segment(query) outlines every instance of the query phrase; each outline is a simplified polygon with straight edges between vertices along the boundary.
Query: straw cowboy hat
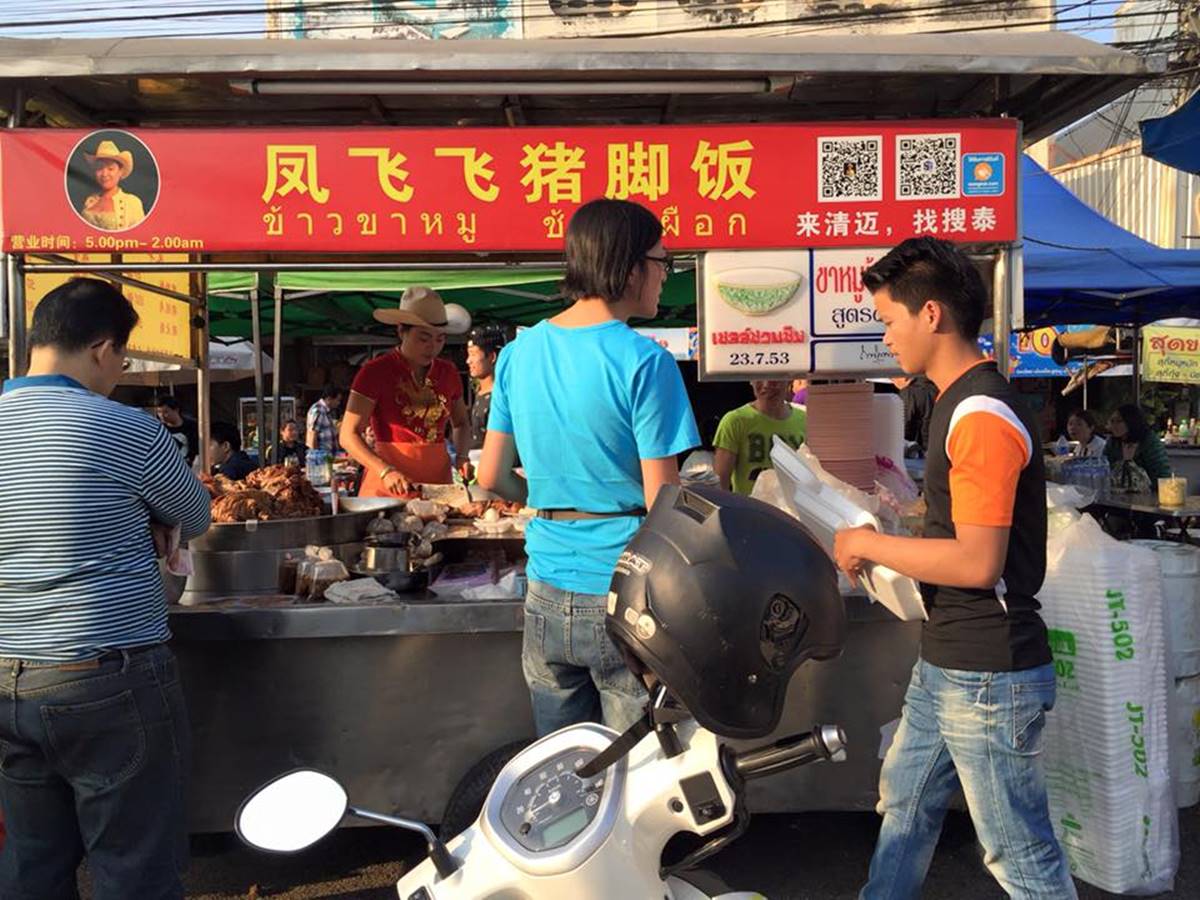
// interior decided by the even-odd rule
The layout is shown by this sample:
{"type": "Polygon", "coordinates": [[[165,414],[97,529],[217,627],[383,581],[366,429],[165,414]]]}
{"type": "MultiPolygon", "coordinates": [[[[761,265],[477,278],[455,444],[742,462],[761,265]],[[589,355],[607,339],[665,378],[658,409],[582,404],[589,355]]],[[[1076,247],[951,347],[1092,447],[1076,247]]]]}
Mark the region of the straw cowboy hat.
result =
{"type": "Polygon", "coordinates": [[[412,286],[404,290],[398,309],[380,309],[374,311],[373,316],[379,322],[390,325],[412,325],[460,335],[470,329],[471,322],[470,313],[459,304],[444,304],[439,294],[427,286],[412,286]]]}
{"type": "Polygon", "coordinates": [[[121,169],[122,177],[126,177],[131,174],[133,167],[133,156],[131,151],[119,151],[117,145],[111,140],[103,140],[98,146],[95,153],[84,153],[85,157],[90,163],[94,163],[98,160],[110,160],[116,162],[121,169]]]}

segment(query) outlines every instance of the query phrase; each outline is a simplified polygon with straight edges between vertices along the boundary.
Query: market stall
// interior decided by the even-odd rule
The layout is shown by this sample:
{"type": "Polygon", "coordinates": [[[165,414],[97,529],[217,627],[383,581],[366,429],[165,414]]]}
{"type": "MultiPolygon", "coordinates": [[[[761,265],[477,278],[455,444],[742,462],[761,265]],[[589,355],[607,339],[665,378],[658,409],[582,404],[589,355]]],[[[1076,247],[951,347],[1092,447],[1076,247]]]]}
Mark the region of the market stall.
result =
{"type": "MultiPolygon", "coordinates": [[[[1020,317],[1019,156],[1023,140],[1042,136],[1147,76],[1145,62],[1064,34],[956,38],[887,36],[708,42],[461,42],[450,55],[420,44],[358,41],[348,53],[339,43],[203,42],[156,43],[56,42],[33,64],[28,49],[0,41],[0,82],[38,77],[31,100],[58,128],[12,129],[0,136],[9,301],[21,310],[21,274],[83,272],[111,278],[131,269],[123,255],[160,245],[187,257],[155,264],[153,272],[190,272],[203,409],[209,305],[201,277],[223,272],[392,274],[400,287],[416,272],[543,272],[554,263],[572,209],[601,194],[640,200],[660,214],[671,250],[700,254],[701,360],[708,375],[740,380],[763,374],[883,375],[891,370],[854,276],[868,256],[910,235],[935,232],[972,244],[993,270],[1000,354],[1020,317]],[[116,234],[90,227],[56,186],[98,138],[86,110],[119,110],[136,126],[102,134],[139,152],[140,172],[156,173],[146,220],[116,234]],[[168,73],[180,76],[166,94],[137,88],[168,73]],[[60,256],[97,248],[121,258],[85,262],[60,256]],[[761,280],[763,268],[793,273],[782,286],[761,280]],[[370,97],[361,104],[321,101],[323,93],[370,97]],[[392,119],[438,127],[393,129],[392,119]],[[356,86],[371,71],[388,82],[356,86]],[[750,282],[727,275],[750,269],[750,282]]],[[[279,589],[280,558],[318,534],[335,555],[352,562],[376,514],[341,513],[221,525],[195,547],[205,558],[204,603],[171,612],[192,712],[197,764],[192,783],[195,830],[226,830],[245,791],[288,764],[309,764],[335,772],[361,804],[436,821],[476,760],[533,732],[520,664],[521,603],[438,589],[371,604],[298,603],[279,589]]],[[[752,797],[758,809],[871,808],[875,802],[880,732],[897,717],[919,629],[848,591],[850,638],[840,660],[801,669],[781,729],[840,721],[857,749],[843,767],[789,773],[752,797]]],[[[282,397],[284,314],[305,302],[276,285],[273,298],[274,394],[282,397]]],[[[490,553],[488,538],[445,534],[436,542],[448,566],[490,553]]],[[[13,373],[24,366],[23,315],[9,332],[13,373]]],[[[263,346],[259,304],[251,302],[250,338],[263,346]]],[[[27,96],[19,92],[10,125],[21,126],[27,96]]],[[[520,297],[536,320],[540,298],[520,297]]]]}

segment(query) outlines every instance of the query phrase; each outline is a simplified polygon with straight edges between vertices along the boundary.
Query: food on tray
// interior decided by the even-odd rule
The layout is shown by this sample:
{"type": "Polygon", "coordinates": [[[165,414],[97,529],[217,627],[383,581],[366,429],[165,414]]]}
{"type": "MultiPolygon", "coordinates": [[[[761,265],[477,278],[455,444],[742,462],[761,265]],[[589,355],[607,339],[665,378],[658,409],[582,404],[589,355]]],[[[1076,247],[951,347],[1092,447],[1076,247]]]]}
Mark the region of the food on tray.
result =
{"type": "Polygon", "coordinates": [[[212,478],[202,475],[201,480],[213,498],[212,516],[214,523],[230,523],[257,520],[289,519],[317,516],[323,514],[323,504],[320,496],[299,468],[280,465],[257,470],[249,474],[243,482],[233,481],[221,475],[212,478]]]}
{"type": "Polygon", "coordinates": [[[252,490],[238,490],[226,492],[212,502],[212,521],[219,523],[227,523],[269,519],[274,516],[276,507],[274,499],[266,491],[252,490]]]}
{"type": "Polygon", "coordinates": [[[451,507],[458,507],[470,500],[468,491],[462,484],[454,483],[447,484],[420,484],[420,496],[424,499],[432,501],[451,507]]]}
{"type": "Polygon", "coordinates": [[[802,276],[790,270],[778,268],[756,267],[729,270],[717,276],[717,291],[729,306],[747,315],[754,316],[765,315],[782,307],[795,295],[802,282],[802,276]]]}
{"type": "Polygon", "coordinates": [[[495,535],[503,534],[513,529],[516,525],[516,517],[498,517],[495,521],[490,521],[482,518],[474,521],[475,528],[484,534],[495,535]]]}
{"type": "Polygon", "coordinates": [[[406,510],[409,515],[420,517],[424,522],[437,521],[444,521],[449,511],[449,507],[444,504],[426,500],[411,500],[406,505],[406,510]]]}
{"type": "Polygon", "coordinates": [[[510,516],[519,515],[524,507],[521,503],[501,500],[483,500],[470,503],[458,508],[457,512],[462,518],[495,520],[488,517],[487,513],[493,509],[498,516],[510,516]]]}

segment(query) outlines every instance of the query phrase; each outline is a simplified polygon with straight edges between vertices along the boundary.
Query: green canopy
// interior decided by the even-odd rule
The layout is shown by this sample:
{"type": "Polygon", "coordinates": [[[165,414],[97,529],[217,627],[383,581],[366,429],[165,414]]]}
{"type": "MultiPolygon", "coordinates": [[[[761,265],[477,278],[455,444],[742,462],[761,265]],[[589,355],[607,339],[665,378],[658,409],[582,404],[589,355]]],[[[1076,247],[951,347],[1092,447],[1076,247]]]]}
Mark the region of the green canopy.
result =
{"type": "Polygon", "coordinates": [[[257,289],[259,278],[256,272],[230,272],[220,271],[207,274],[207,289],[209,293],[234,292],[246,293],[257,289]]]}
{"type": "Polygon", "coordinates": [[[304,271],[279,273],[274,282],[285,291],[307,291],[393,293],[398,296],[409,285],[424,285],[441,292],[462,289],[555,282],[561,278],[560,270],[508,269],[491,269],[375,271],[354,272],[348,271],[304,271]]]}
{"type": "MultiPolygon", "coordinates": [[[[469,269],[390,272],[286,272],[275,275],[275,282],[284,287],[283,328],[286,337],[305,337],[339,334],[389,333],[392,329],[374,321],[372,314],[376,309],[396,306],[406,285],[423,284],[436,288],[446,301],[460,304],[470,311],[474,321],[529,326],[560,311],[565,306],[558,292],[561,271],[526,269],[469,269]],[[304,296],[288,297],[288,292],[304,292],[304,296]]],[[[250,286],[240,288],[242,296],[216,292],[240,290],[223,286],[235,282],[231,276],[243,273],[214,273],[209,279],[211,333],[217,337],[251,337],[250,286]]],[[[664,285],[656,325],[662,327],[695,325],[695,277],[690,271],[673,274],[664,285]]],[[[264,275],[256,291],[265,329],[269,331],[272,314],[274,285],[264,275]]]]}

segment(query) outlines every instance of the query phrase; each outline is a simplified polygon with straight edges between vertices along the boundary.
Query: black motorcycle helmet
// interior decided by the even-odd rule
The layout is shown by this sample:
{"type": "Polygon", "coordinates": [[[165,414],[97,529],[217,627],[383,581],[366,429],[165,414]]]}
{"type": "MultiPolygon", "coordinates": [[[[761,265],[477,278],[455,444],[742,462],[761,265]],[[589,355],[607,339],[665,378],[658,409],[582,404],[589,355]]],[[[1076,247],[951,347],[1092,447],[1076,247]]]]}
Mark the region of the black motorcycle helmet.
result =
{"type": "Polygon", "coordinates": [[[792,672],[807,659],[829,659],[841,654],[846,632],[845,612],[833,564],[819,544],[791,517],[765,503],[712,488],[666,486],[619,560],[611,586],[605,628],[635,666],[651,671],[702,726],[717,734],[739,738],[763,737],[778,726],[792,672]]]}

